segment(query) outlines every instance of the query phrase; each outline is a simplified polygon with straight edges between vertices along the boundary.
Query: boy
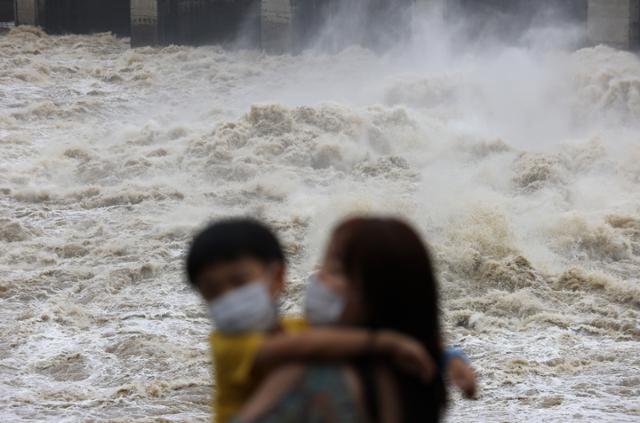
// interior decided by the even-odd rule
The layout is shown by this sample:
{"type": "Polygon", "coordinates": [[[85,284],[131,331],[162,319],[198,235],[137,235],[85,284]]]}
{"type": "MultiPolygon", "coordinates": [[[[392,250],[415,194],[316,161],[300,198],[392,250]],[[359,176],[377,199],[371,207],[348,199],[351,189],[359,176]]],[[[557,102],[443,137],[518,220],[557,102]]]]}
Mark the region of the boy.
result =
{"type": "Polygon", "coordinates": [[[309,329],[302,319],[279,319],[277,302],[285,287],[285,258],[278,240],[270,230],[256,221],[245,219],[231,219],[212,224],[194,239],[187,258],[187,270],[189,281],[195,286],[209,306],[209,313],[217,328],[210,337],[216,379],[214,405],[217,423],[225,423],[238,411],[268,371],[280,364],[298,361],[321,360],[327,361],[347,359],[365,354],[387,355],[404,368],[410,368],[426,380],[430,380],[435,370],[435,364],[419,343],[410,338],[390,331],[368,331],[363,329],[326,327],[309,329]]]}

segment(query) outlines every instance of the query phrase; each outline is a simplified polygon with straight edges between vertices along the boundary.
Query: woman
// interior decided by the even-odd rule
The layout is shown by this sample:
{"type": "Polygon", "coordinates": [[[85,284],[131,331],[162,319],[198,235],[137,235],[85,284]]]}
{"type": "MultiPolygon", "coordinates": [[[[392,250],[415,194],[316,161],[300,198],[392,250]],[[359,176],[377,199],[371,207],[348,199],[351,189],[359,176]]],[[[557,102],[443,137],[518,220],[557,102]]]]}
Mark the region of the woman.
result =
{"type": "MultiPolygon", "coordinates": [[[[391,329],[408,335],[419,341],[432,357],[442,357],[437,285],[427,248],[413,229],[401,220],[386,218],[353,218],[339,225],[332,234],[318,278],[331,289],[324,292],[324,298],[340,307],[313,307],[314,300],[308,301],[307,315],[311,323],[333,323],[333,315],[341,324],[365,327],[375,330],[391,329]],[[337,310],[318,314],[312,310],[337,310]]],[[[371,357],[353,362],[348,369],[310,367],[306,369],[293,366],[274,373],[239,416],[239,421],[258,423],[296,421],[438,422],[446,402],[446,389],[440,372],[428,383],[412,373],[412,369],[399,369],[382,360],[371,357]]]]}
{"type": "MultiPolygon", "coordinates": [[[[322,277],[333,280],[333,285],[345,287],[346,304],[342,317],[342,322],[374,329],[393,329],[419,340],[432,357],[442,357],[437,285],[427,248],[413,229],[400,220],[386,218],[355,218],[342,223],[334,231],[325,256],[322,277]]],[[[403,416],[401,421],[425,422],[437,421],[445,404],[446,394],[442,377],[438,376],[432,383],[428,384],[402,370],[389,368],[396,383],[403,416]]],[[[380,413],[375,406],[375,396],[371,389],[376,383],[370,379],[374,367],[385,363],[357,362],[356,368],[365,388],[367,407],[374,421],[380,413]]]]}

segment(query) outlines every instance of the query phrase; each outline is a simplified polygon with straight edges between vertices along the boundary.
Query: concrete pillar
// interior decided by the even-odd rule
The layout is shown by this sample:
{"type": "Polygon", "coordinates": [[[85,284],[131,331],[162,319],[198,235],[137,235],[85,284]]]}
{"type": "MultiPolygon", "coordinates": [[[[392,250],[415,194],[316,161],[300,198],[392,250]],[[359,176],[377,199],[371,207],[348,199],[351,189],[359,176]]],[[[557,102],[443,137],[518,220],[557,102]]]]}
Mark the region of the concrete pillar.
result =
{"type": "Polygon", "coordinates": [[[144,45],[156,45],[158,41],[158,0],[131,0],[131,43],[132,47],[144,45]]]}
{"type": "Polygon", "coordinates": [[[15,4],[16,24],[19,25],[31,25],[36,26],[40,24],[39,20],[39,16],[40,0],[16,0],[15,4]]]}
{"type": "Polygon", "coordinates": [[[170,18],[172,27],[170,31],[176,33],[176,38],[173,42],[192,45],[212,44],[237,45],[248,48],[258,46],[260,37],[260,0],[179,0],[171,2],[178,4],[171,9],[170,18]]]}
{"type": "Polygon", "coordinates": [[[589,41],[595,44],[608,44],[616,47],[628,49],[640,47],[640,0],[589,0],[588,7],[588,14],[587,23],[589,41]]]}
{"type": "Polygon", "coordinates": [[[293,29],[294,9],[295,5],[292,5],[291,0],[261,0],[261,44],[263,49],[269,52],[276,53],[282,53],[290,51],[293,46],[293,29]]]}

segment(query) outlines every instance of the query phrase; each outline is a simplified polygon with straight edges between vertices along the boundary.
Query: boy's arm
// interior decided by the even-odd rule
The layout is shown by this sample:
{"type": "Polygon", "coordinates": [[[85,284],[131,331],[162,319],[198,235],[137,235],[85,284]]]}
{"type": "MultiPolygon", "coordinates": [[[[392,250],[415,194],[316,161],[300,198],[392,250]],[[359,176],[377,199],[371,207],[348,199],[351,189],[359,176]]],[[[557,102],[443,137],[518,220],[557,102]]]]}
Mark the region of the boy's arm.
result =
{"type": "Polygon", "coordinates": [[[348,359],[369,354],[390,356],[399,367],[428,381],[434,377],[436,367],[434,361],[425,350],[420,343],[407,336],[389,330],[373,331],[355,328],[335,327],[326,328],[312,328],[296,334],[285,333],[266,337],[263,341],[257,352],[254,363],[253,370],[261,373],[284,363],[307,361],[331,361],[348,359]]]}
{"type": "Polygon", "coordinates": [[[464,352],[460,349],[449,347],[443,351],[445,368],[449,379],[452,383],[460,389],[467,398],[474,398],[477,391],[477,382],[475,372],[470,363],[468,358],[464,352]]]}

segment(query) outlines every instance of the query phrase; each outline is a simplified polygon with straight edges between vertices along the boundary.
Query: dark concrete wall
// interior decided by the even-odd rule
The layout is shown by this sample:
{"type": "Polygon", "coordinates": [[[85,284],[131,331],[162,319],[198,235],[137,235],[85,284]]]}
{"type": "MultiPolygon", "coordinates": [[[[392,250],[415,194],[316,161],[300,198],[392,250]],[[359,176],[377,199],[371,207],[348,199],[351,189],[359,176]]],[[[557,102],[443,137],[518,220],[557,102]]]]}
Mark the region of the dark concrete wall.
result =
{"type": "MultiPolygon", "coordinates": [[[[132,0],[36,0],[36,23],[52,33],[83,33],[111,31],[119,35],[132,35],[132,45],[155,44],[239,44],[244,47],[256,47],[264,44],[261,0],[155,0],[152,16],[131,17],[132,0]]],[[[287,32],[288,48],[298,51],[321,40],[337,48],[355,43],[378,49],[382,49],[408,36],[411,7],[416,0],[291,0],[290,20],[275,28],[287,32]],[[331,31],[322,31],[329,22],[331,31]]],[[[567,20],[586,23],[587,0],[446,0],[448,18],[454,20],[464,16],[468,37],[481,38],[486,35],[515,40],[532,24],[567,20]]],[[[11,4],[14,0],[0,0],[0,12],[5,4],[11,4]]]]}
{"type": "Polygon", "coordinates": [[[588,9],[587,4],[589,0],[449,0],[446,13],[448,18],[454,20],[464,16],[468,34],[471,38],[486,36],[492,36],[503,39],[517,39],[527,29],[534,25],[547,25],[568,22],[586,26],[588,9]]]}
{"type": "Polygon", "coordinates": [[[224,44],[239,43],[248,47],[255,47],[259,45],[260,37],[260,0],[170,0],[169,5],[169,22],[163,27],[168,34],[166,40],[174,43],[195,45],[210,44],[224,44]]]}
{"type": "Polygon", "coordinates": [[[336,7],[335,0],[295,0],[293,4],[292,30],[293,34],[292,39],[292,48],[298,52],[316,42],[322,30],[336,7]]]}
{"type": "Polygon", "coordinates": [[[130,35],[130,0],[40,0],[40,24],[48,33],[90,33],[110,31],[118,35],[125,36],[130,35]]]}
{"type": "Polygon", "coordinates": [[[155,6],[151,6],[148,2],[133,3],[136,9],[133,13],[131,25],[132,46],[179,44],[195,45],[212,44],[232,44],[247,47],[258,47],[260,43],[260,0],[156,0],[155,6]]]}
{"type": "Polygon", "coordinates": [[[504,15],[517,16],[521,21],[532,22],[538,19],[544,19],[548,21],[568,20],[579,21],[586,21],[588,0],[538,0],[534,1],[528,0],[452,0],[447,3],[454,9],[463,10],[470,14],[478,14],[486,16],[491,15],[504,15]]]}
{"type": "Polygon", "coordinates": [[[335,48],[339,49],[352,44],[358,44],[375,49],[384,49],[409,36],[410,32],[410,20],[415,0],[293,0],[292,42],[294,49],[299,50],[314,44],[318,44],[322,47],[335,48]]]}
{"type": "Polygon", "coordinates": [[[14,13],[14,0],[0,0],[0,22],[10,22],[15,20],[14,13]]]}
{"type": "Polygon", "coordinates": [[[366,2],[367,6],[364,16],[363,32],[364,36],[363,44],[371,48],[378,49],[385,49],[392,45],[407,39],[411,33],[411,19],[413,8],[414,0],[370,0],[366,2]]]}

